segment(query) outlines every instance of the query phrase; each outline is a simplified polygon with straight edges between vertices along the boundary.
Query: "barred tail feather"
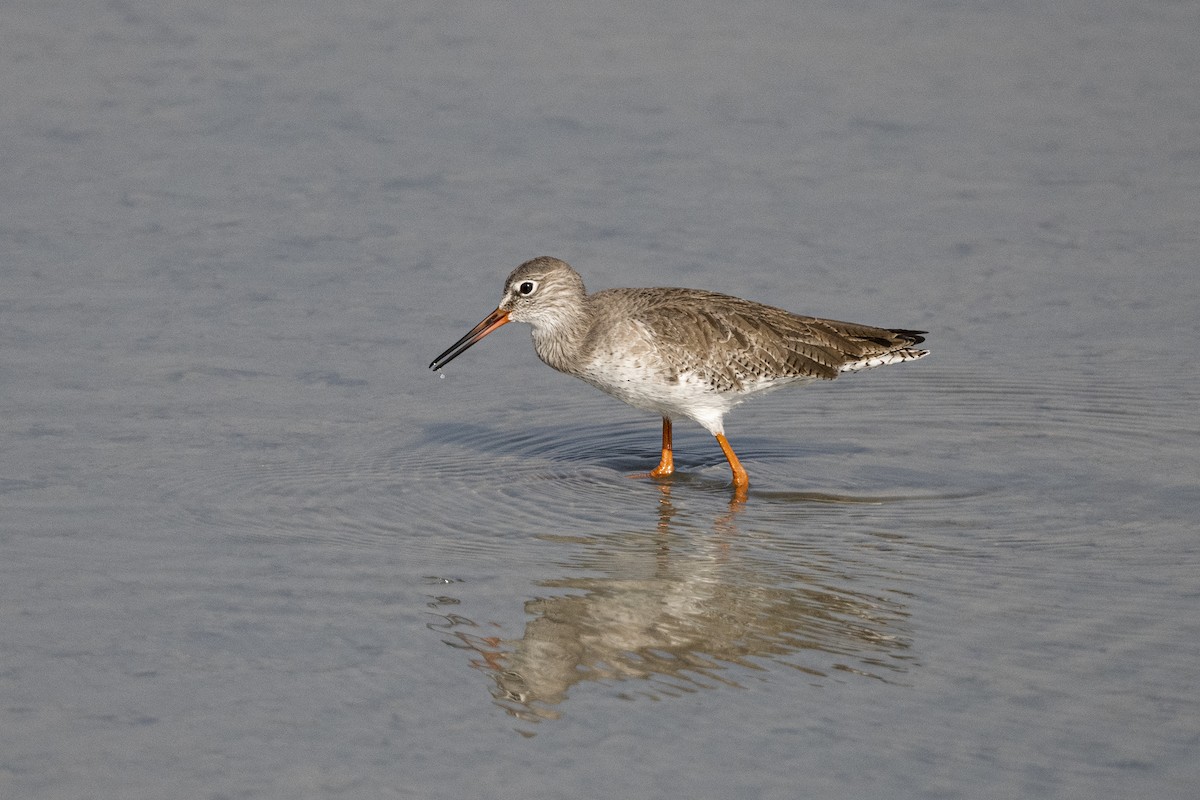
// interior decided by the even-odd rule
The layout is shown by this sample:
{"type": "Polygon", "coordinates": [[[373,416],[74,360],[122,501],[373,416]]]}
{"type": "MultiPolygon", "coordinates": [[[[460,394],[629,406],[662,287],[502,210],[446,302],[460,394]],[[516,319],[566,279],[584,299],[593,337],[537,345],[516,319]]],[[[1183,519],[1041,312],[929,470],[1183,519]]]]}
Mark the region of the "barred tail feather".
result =
{"type": "Polygon", "coordinates": [[[930,351],[910,348],[904,348],[863,358],[859,360],[843,364],[839,368],[839,372],[852,372],[898,363],[920,359],[928,355],[930,351]]]}

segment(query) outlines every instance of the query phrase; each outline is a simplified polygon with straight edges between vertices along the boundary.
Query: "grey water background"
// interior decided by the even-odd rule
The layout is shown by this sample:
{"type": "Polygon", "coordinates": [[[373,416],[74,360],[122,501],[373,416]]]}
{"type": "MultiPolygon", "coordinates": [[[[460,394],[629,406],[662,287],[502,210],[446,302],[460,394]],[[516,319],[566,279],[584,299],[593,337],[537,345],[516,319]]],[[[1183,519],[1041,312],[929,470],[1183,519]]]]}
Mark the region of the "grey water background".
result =
{"type": "Polygon", "coordinates": [[[0,794],[6,798],[319,797],[1193,798],[1200,778],[1200,391],[1195,344],[1200,293],[1200,6],[1182,1],[593,3],[37,1],[0,4],[0,510],[0,794]],[[676,425],[678,477],[662,483],[628,477],[656,461],[659,423],[541,365],[519,325],[504,328],[435,376],[425,365],[494,307],[509,269],[541,253],[572,261],[591,286],[680,285],[717,289],[806,313],[929,331],[930,358],[750,402],[729,415],[726,431],[752,477],[747,503],[732,503],[721,451],[696,425],[676,425]]]}

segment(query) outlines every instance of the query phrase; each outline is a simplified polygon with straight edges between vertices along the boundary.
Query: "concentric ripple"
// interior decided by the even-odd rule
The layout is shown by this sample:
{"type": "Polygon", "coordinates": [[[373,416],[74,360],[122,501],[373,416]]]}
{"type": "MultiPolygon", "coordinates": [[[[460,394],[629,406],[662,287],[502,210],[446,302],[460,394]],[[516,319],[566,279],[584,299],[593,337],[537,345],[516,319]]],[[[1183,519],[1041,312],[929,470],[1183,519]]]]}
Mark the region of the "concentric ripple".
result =
{"type": "MultiPolygon", "coordinates": [[[[1154,492],[1185,491],[1176,485],[1139,486],[1147,471],[1180,475],[1200,437],[1185,423],[1200,397],[1136,382],[1097,382],[1084,372],[1057,371],[1052,382],[1023,373],[1008,377],[973,369],[933,368],[885,377],[855,376],[830,386],[769,396],[732,413],[726,430],[753,478],[747,509],[764,525],[787,529],[789,517],[829,513],[910,525],[1010,528],[1012,540],[1040,541],[1049,526],[1084,531],[1090,517],[1044,519],[1046,504],[1030,499],[1057,492],[1066,504],[1077,502],[1081,482],[1155,502],[1154,492]]],[[[600,528],[631,524],[654,507],[664,483],[633,477],[656,463],[659,421],[584,391],[552,398],[534,414],[501,415],[495,424],[450,419],[411,429],[379,428],[364,437],[363,429],[262,452],[230,452],[221,468],[195,470],[186,484],[168,489],[196,523],[223,526],[242,535],[347,541],[403,536],[486,554],[512,536],[589,534],[600,528]]],[[[690,497],[717,511],[730,503],[728,467],[709,435],[686,422],[676,426],[677,475],[666,482],[678,501],[690,497]]]]}

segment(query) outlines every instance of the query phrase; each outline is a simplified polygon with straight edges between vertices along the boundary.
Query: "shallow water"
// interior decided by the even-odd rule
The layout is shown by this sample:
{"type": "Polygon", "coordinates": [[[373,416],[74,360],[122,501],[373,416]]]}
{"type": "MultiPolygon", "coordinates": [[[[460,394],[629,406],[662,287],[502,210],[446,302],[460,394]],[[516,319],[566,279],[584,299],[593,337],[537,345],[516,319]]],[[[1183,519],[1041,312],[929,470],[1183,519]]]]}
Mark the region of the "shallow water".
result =
{"type": "Polygon", "coordinates": [[[1200,775],[1200,539],[1200,383],[1190,340],[1199,299],[1196,9],[1189,5],[1113,2],[1031,8],[915,3],[628,7],[617,4],[416,4],[36,3],[0,10],[4,155],[0,233],[4,473],[0,473],[0,795],[16,797],[1191,797],[1200,775]],[[724,291],[821,316],[929,330],[930,358],[756,399],[731,413],[725,427],[753,482],[746,503],[734,502],[721,449],[696,425],[675,425],[678,474],[666,482],[635,478],[657,459],[659,422],[541,365],[517,324],[495,334],[436,375],[425,365],[493,307],[510,268],[543,252],[571,260],[591,286],[690,285],[724,291]]]}

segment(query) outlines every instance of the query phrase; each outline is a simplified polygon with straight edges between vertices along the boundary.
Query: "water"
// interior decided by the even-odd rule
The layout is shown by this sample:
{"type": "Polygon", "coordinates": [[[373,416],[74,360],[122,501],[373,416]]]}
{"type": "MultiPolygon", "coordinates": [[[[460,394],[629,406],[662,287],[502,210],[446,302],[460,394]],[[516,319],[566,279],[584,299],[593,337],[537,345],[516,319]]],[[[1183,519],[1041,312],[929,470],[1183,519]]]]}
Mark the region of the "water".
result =
{"type": "Polygon", "coordinates": [[[1199,374],[1193,354],[1200,177],[1197,12],[1189,3],[1071,2],[1044,8],[943,3],[751,4],[238,4],[198,2],[18,3],[0,11],[3,118],[0,322],[4,469],[0,477],[0,792],[6,797],[1191,797],[1200,774],[1199,374]],[[659,423],[539,364],[520,326],[507,326],[435,376],[425,365],[493,307],[510,268],[539,253],[571,260],[591,286],[682,285],[722,290],[807,313],[929,331],[930,358],[752,401],[729,415],[726,430],[753,481],[747,503],[731,503],[728,469],[715,441],[687,422],[676,425],[678,476],[664,484],[628,477],[656,463],[659,423]]]}

